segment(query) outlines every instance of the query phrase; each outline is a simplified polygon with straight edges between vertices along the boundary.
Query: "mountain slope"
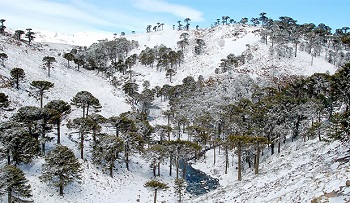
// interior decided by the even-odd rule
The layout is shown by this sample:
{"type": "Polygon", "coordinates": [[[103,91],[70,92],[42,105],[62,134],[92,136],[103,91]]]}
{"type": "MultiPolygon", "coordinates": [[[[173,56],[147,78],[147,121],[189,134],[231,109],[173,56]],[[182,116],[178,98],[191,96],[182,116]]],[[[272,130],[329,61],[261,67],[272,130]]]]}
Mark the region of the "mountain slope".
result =
{"type": "MultiPolygon", "coordinates": [[[[232,170],[235,166],[231,167],[229,175],[223,175],[224,158],[222,154],[219,159],[218,164],[214,166],[210,158],[193,166],[220,179],[221,189],[200,197],[185,196],[185,202],[265,202],[304,202],[322,194],[323,191],[328,192],[344,184],[348,177],[348,167],[333,161],[340,154],[346,152],[344,147],[337,142],[330,144],[312,140],[305,143],[300,141],[286,145],[280,155],[269,156],[264,158],[261,164],[261,174],[254,176],[249,170],[245,171],[243,177],[244,181],[240,182],[235,181],[237,175],[232,170]],[[305,185],[310,185],[310,190],[306,190],[305,185]]],[[[269,46],[260,42],[256,27],[232,26],[219,26],[214,29],[196,30],[189,30],[190,45],[186,49],[185,62],[179,67],[171,85],[181,84],[183,78],[190,75],[197,79],[200,74],[205,78],[227,78],[246,73],[253,78],[261,77],[271,79],[288,75],[310,75],[316,72],[324,72],[335,73],[336,67],[328,63],[321,57],[317,57],[311,66],[311,56],[305,52],[299,51],[296,58],[277,58],[269,55],[269,46]],[[225,73],[216,74],[215,69],[219,67],[221,60],[231,53],[239,55],[246,51],[250,51],[254,58],[236,70],[225,73]],[[205,52],[201,55],[195,55],[193,49],[196,38],[202,38],[206,44],[205,52]]],[[[41,43],[34,42],[34,46],[30,47],[6,37],[0,37],[3,50],[9,57],[4,68],[0,68],[0,75],[7,84],[10,77],[10,70],[15,67],[23,68],[26,74],[25,82],[21,83],[19,91],[4,84],[0,90],[8,95],[14,109],[27,105],[39,106],[39,102],[34,97],[30,96],[30,82],[34,80],[46,80],[55,83],[55,87],[45,94],[44,104],[51,100],[60,99],[69,102],[77,92],[85,90],[90,92],[101,101],[102,107],[100,114],[106,117],[117,115],[132,109],[120,87],[113,87],[107,77],[101,73],[82,69],[79,73],[73,66],[68,69],[66,60],[62,58],[62,54],[69,51],[76,46],[65,44],[76,42],[74,38],[67,38],[58,34],[55,38],[42,35],[41,43]],[[42,60],[46,56],[54,56],[57,62],[51,72],[51,77],[47,77],[47,70],[43,69],[42,60]],[[60,42],[64,44],[52,43],[60,42]]],[[[133,155],[131,165],[131,171],[127,171],[122,162],[118,163],[114,178],[111,178],[100,169],[87,161],[81,161],[83,165],[83,180],[81,185],[74,183],[66,188],[64,197],[58,196],[57,189],[47,187],[45,183],[39,182],[39,177],[43,158],[37,158],[33,163],[21,166],[32,186],[35,202],[152,202],[152,192],[143,187],[144,183],[152,177],[152,172],[147,162],[138,155],[133,155]]],[[[147,46],[152,47],[163,44],[173,49],[177,49],[177,42],[184,31],[165,30],[156,32],[130,35],[126,39],[139,41],[140,47],[132,52],[137,54],[147,46]]],[[[149,80],[152,87],[169,84],[169,80],[163,72],[137,64],[133,69],[137,83],[141,86],[144,81],[149,80]]],[[[168,108],[167,102],[163,102],[158,99],[154,103],[161,109],[152,111],[151,115],[155,117],[152,124],[166,124],[166,119],[161,113],[168,108]]],[[[172,188],[167,191],[160,191],[158,201],[175,202],[177,199],[172,188]]],[[[62,132],[62,143],[70,147],[78,155],[78,150],[76,145],[68,139],[67,134],[71,132],[63,125],[62,132]]],[[[173,178],[168,176],[169,170],[165,165],[161,171],[163,181],[173,187],[173,178]]],[[[82,116],[81,109],[74,109],[67,119],[73,119],[82,116]]],[[[0,121],[7,120],[13,112],[2,111],[0,121]]],[[[79,35],[80,41],[95,41],[88,35],[79,35]]],[[[54,145],[55,139],[46,149],[50,150],[54,145]]],[[[212,157],[212,149],[207,156],[212,157]]]]}

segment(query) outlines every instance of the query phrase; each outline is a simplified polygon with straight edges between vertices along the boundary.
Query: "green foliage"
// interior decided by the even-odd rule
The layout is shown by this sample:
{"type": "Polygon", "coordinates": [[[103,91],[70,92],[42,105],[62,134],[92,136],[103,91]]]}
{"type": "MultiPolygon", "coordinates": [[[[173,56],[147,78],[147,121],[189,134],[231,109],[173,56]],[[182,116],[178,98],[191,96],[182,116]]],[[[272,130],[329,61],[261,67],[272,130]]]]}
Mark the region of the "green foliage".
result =
{"type": "Polygon", "coordinates": [[[8,165],[12,163],[16,165],[20,163],[30,163],[34,157],[38,154],[38,141],[22,128],[18,123],[12,122],[4,123],[0,126],[0,134],[2,135],[0,138],[0,143],[1,143],[8,160],[8,165]],[[11,160],[12,157],[12,162],[11,160]]]}
{"type": "Polygon", "coordinates": [[[144,184],[144,187],[146,187],[154,189],[165,189],[170,188],[167,185],[167,184],[161,182],[155,179],[148,181],[144,184]]]}
{"type": "Polygon", "coordinates": [[[45,162],[42,166],[42,174],[40,177],[41,180],[48,183],[50,186],[59,187],[60,189],[60,195],[63,195],[63,188],[67,185],[75,181],[81,180],[81,174],[82,172],[81,165],[75,156],[72,150],[65,146],[57,145],[53,150],[49,152],[45,158],[45,162]]]}
{"type": "Polygon", "coordinates": [[[9,102],[8,97],[5,93],[0,92],[0,108],[7,107],[9,106],[9,102]]]}
{"type": "Polygon", "coordinates": [[[24,173],[18,168],[14,166],[10,165],[5,165],[0,171],[0,177],[1,181],[0,184],[0,195],[5,195],[1,192],[7,192],[8,196],[8,201],[9,203],[14,202],[32,202],[31,198],[32,196],[31,186],[28,182],[28,181],[25,177],[24,173]]]}
{"type": "Polygon", "coordinates": [[[94,162],[100,164],[105,168],[109,170],[109,173],[112,178],[113,176],[113,170],[115,167],[115,162],[119,157],[119,153],[123,151],[124,149],[124,143],[122,139],[113,135],[103,134],[99,134],[98,136],[99,140],[97,145],[93,147],[92,153],[94,162]]]}
{"type": "Polygon", "coordinates": [[[181,200],[187,186],[187,184],[185,180],[181,178],[176,178],[174,182],[175,185],[174,186],[175,192],[178,196],[179,198],[179,202],[181,202],[181,200]]]}
{"type": "Polygon", "coordinates": [[[25,77],[25,73],[23,69],[19,68],[15,68],[13,69],[12,69],[10,73],[11,77],[15,82],[16,83],[16,87],[18,90],[19,86],[19,81],[23,80],[25,77]]]}
{"type": "Polygon", "coordinates": [[[31,85],[36,91],[37,96],[39,96],[40,102],[40,106],[42,109],[43,105],[43,96],[45,92],[49,90],[49,89],[54,87],[54,83],[52,83],[48,81],[33,81],[32,80],[31,85]]]}
{"type": "Polygon", "coordinates": [[[5,53],[0,53],[0,57],[1,63],[2,66],[6,66],[4,64],[5,60],[9,59],[8,58],[8,55],[5,53]]]}
{"type": "Polygon", "coordinates": [[[80,91],[75,95],[71,101],[71,104],[78,107],[83,109],[83,117],[85,117],[85,109],[86,111],[86,116],[87,116],[89,112],[89,108],[92,107],[96,111],[101,108],[100,101],[89,92],[87,91],[80,91]]]}

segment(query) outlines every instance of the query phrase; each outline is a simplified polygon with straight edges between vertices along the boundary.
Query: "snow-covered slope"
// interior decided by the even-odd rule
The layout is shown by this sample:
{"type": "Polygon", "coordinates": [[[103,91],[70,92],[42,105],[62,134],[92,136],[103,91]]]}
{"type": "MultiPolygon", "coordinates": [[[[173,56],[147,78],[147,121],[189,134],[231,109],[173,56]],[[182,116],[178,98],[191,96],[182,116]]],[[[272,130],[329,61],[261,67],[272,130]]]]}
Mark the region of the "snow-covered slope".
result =
{"type": "MultiPolygon", "coordinates": [[[[345,149],[338,143],[322,143],[312,140],[305,143],[299,141],[286,146],[280,155],[266,156],[261,163],[261,174],[255,177],[248,168],[244,173],[242,182],[237,183],[234,170],[235,166],[231,167],[228,175],[223,174],[224,157],[220,156],[218,163],[213,165],[211,159],[201,161],[194,166],[220,179],[221,189],[200,197],[185,196],[185,202],[307,202],[314,197],[336,189],[345,184],[345,180],[349,178],[349,167],[335,162],[335,157],[341,153],[345,153],[345,149]]],[[[93,36],[87,33],[83,33],[68,37],[57,33],[38,33],[32,48],[7,37],[0,37],[2,51],[8,55],[8,59],[5,63],[5,67],[0,67],[1,85],[0,91],[8,95],[13,108],[17,109],[22,106],[39,106],[39,102],[30,95],[30,82],[34,80],[46,80],[54,83],[55,87],[45,94],[44,104],[51,100],[60,99],[69,102],[76,93],[83,90],[90,92],[101,101],[102,107],[100,114],[107,117],[131,110],[125,99],[125,95],[120,89],[113,87],[105,76],[96,72],[84,70],[78,71],[72,67],[68,68],[66,60],[62,58],[62,54],[71,50],[76,45],[89,45],[99,39],[112,38],[114,36],[103,35],[93,36]],[[7,86],[10,76],[10,70],[15,67],[23,68],[26,74],[26,81],[20,84],[20,90],[7,86]],[[47,71],[42,66],[42,60],[43,56],[54,56],[57,61],[51,71],[51,76],[47,77],[47,71]]],[[[195,55],[192,48],[186,50],[185,61],[174,76],[172,85],[183,83],[182,79],[189,75],[197,79],[200,74],[205,78],[216,77],[215,70],[219,65],[221,60],[231,53],[239,55],[250,47],[254,59],[241,67],[238,71],[248,73],[253,77],[268,77],[285,74],[310,75],[315,72],[328,72],[333,73],[337,69],[321,57],[317,57],[311,66],[311,56],[305,52],[299,51],[296,58],[275,58],[269,56],[269,47],[261,43],[255,27],[221,26],[214,29],[196,30],[190,30],[190,47],[193,47],[194,39],[201,38],[206,42],[205,54],[195,55]],[[268,67],[278,67],[272,70],[268,67]]],[[[39,158],[30,164],[21,166],[32,186],[35,202],[136,202],[153,202],[153,193],[144,188],[143,184],[152,177],[152,171],[142,157],[136,155],[132,157],[131,171],[127,171],[122,163],[118,164],[115,177],[111,178],[100,169],[87,161],[81,161],[83,165],[83,175],[82,184],[73,184],[66,188],[64,197],[59,196],[57,190],[39,181],[43,159],[39,158]]],[[[152,47],[162,44],[173,49],[177,49],[177,42],[184,31],[165,30],[156,32],[128,35],[126,39],[139,41],[140,47],[132,53],[138,53],[147,46],[152,47]]],[[[165,77],[165,73],[141,65],[137,65],[132,69],[137,73],[135,77],[139,84],[146,80],[150,81],[151,87],[164,85],[169,83],[169,79],[165,77]]],[[[161,179],[170,185],[170,189],[166,191],[159,191],[158,202],[176,202],[176,197],[172,188],[173,184],[173,178],[168,176],[169,170],[163,166],[161,179]]],[[[64,125],[62,143],[77,151],[77,147],[66,137],[67,129],[64,125]]],[[[150,112],[154,116],[158,116],[152,124],[165,123],[165,119],[160,112],[150,112]]],[[[7,119],[14,112],[1,112],[0,121],[7,119]]],[[[73,109],[70,119],[81,116],[81,110],[73,109]]],[[[168,104],[157,100],[157,106],[166,109],[168,104]]],[[[208,151],[208,157],[211,157],[212,151],[208,151]]],[[[47,149],[53,148],[53,142],[47,149]]]]}

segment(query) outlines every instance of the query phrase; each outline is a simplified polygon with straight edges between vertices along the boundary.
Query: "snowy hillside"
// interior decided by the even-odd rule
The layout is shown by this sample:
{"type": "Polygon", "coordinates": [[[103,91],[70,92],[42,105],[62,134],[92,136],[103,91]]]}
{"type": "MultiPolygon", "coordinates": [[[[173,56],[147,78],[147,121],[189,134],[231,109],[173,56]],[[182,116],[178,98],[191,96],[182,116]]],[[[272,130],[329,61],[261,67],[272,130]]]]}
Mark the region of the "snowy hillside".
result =
{"type": "MultiPolygon", "coordinates": [[[[314,198],[338,190],[350,178],[349,163],[343,163],[336,160],[339,155],[348,153],[348,147],[338,142],[320,142],[316,140],[303,141],[299,140],[283,145],[281,153],[270,156],[268,149],[262,158],[260,174],[254,175],[252,169],[246,168],[243,172],[243,182],[236,181],[236,157],[232,155],[228,174],[224,174],[225,158],[223,153],[218,156],[217,164],[213,164],[213,150],[208,150],[206,161],[202,158],[192,166],[220,180],[220,187],[216,190],[198,197],[185,194],[183,202],[309,202],[314,198]]],[[[39,106],[39,102],[31,94],[30,82],[36,80],[46,80],[54,83],[54,87],[44,95],[44,105],[52,100],[59,99],[69,102],[80,91],[88,91],[98,98],[102,107],[100,114],[107,118],[133,109],[121,87],[116,87],[111,84],[111,78],[102,73],[81,68],[78,72],[73,61],[68,68],[67,60],[62,57],[63,54],[69,52],[78,45],[88,46],[100,39],[112,40],[113,36],[106,34],[92,36],[88,33],[82,33],[72,36],[67,36],[55,33],[38,33],[32,47],[8,37],[0,37],[0,51],[7,54],[8,58],[0,69],[0,91],[9,96],[10,106],[14,111],[0,111],[0,122],[6,121],[22,106],[39,106]],[[26,73],[25,81],[21,82],[18,90],[10,85],[10,70],[16,67],[22,68],[26,73]],[[41,59],[46,56],[54,56],[57,61],[53,66],[49,77],[41,59]]],[[[277,77],[289,75],[310,75],[321,72],[333,74],[337,68],[320,56],[313,59],[312,66],[310,54],[299,50],[296,57],[278,58],[269,54],[269,46],[261,42],[257,27],[249,26],[235,25],[233,26],[220,26],[213,29],[195,30],[188,31],[190,44],[185,50],[184,62],[177,70],[171,84],[164,72],[138,64],[133,67],[135,81],[141,88],[144,81],[150,81],[150,87],[181,84],[184,77],[191,76],[196,79],[201,75],[206,80],[210,78],[228,78],[242,74],[247,74],[253,78],[264,78],[270,81],[277,77]],[[250,52],[253,58],[233,72],[215,73],[215,69],[220,65],[222,59],[233,53],[237,56],[245,52],[250,52]],[[196,38],[202,38],[206,43],[203,55],[196,55],[193,50],[196,38]]],[[[119,160],[112,179],[107,173],[90,161],[92,155],[87,155],[86,160],[80,160],[83,167],[82,184],[74,183],[65,188],[65,196],[59,196],[56,188],[49,187],[39,179],[44,158],[38,157],[30,164],[20,166],[33,189],[33,200],[38,203],[71,202],[78,203],[101,202],[105,203],[120,202],[153,202],[153,191],[146,189],[143,184],[152,178],[153,174],[148,162],[138,153],[131,158],[131,171],[125,168],[123,161],[119,160]]],[[[126,39],[138,41],[139,47],[129,54],[139,54],[143,49],[163,44],[177,51],[177,42],[184,31],[165,30],[156,32],[127,35],[126,39]]],[[[177,202],[177,197],[174,191],[174,177],[169,176],[169,170],[166,162],[161,169],[161,180],[171,187],[167,190],[158,191],[158,202],[177,202]]],[[[76,145],[66,136],[72,131],[66,127],[68,121],[81,116],[82,110],[72,107],[72,113],[63,121],[62,134],[62,144],[72,148],[78,158],[79,151],[76,145]]],[[[160,108],[151,110],[150,114],[154,119],[150,122],[153,126],[166,123],[166,118],[163,114],[170,106],[158,97],[153,104],[160,108]]],[[[349,186],[343,193],[344,202],[350,201],[349,186]]],[[[54,147],[55,140],[48,144],[47,151],[54,147]]],[[[113,129],[106,130],[113,133],[113,129]]]]}

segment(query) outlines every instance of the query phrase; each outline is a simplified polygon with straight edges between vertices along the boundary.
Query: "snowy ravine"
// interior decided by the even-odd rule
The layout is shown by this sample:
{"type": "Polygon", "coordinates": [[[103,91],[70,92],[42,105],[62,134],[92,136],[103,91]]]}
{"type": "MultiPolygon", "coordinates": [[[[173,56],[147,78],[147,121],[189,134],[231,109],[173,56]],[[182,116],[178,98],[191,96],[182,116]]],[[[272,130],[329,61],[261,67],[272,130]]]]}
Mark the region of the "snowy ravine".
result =
{"type": "MultiPolygon", "coordinates": [[[[315,140],[306,141],[298,140],[282,146],[281,153],[272,155],[266,150],[261,162],[259,175],[254,175],[252,169],[246,168],[243,172],[243,178],[241,182],[237,181],[236,156],[230,157],[230,166],[228,174],[224,174],[225,160],[223,152],[217,156],[217,163],[213,165],[213,150],[207,151],[206,160],[201,159],[192,166],[220,180],[220,188],[202,196],[197,197],[185,194],[183,202],[309,202],[314,198],[339,189],[350,177],[350,170],[349,163],[336,162],[336,159],[348,153],[349,147],[339,142],[326,143],[315,140]]],[[[17,109],[23,106],[39,106],[39,102],[29,95],[30,89],[30,82],[34,80],[48,80],[56,85],[45,95],[44,104],[57,98],[69,102],[77,92],[85,90],[90,92],[101,101],[102,108],[100,114],[106,117],[117,115],[132,109],[125,99],[125,95],[120,88],[113,87],[105,76],[99,73],[82,69],[78,71],[72,67],[68,68],[66,59],[62,58],[62,54],[71,50],[74,45],[61,43],[80,43],[94,42],[100,39],[105,39],[107,35],[92,36],[87,33],[69,37],[59,34],[47,36],[42,32],[34,43],[35,49],[24,44],[18,44],[12,39],[0,37],[2,51],[8,55],[8,59],[0,70],[1,91],[9,96],[12,108],[17,109]],[[24,69],[26,77],[17,90],[7,85],[11,69],[16,67],[24,69]],[[47,77],[47,71],[42,68],[42,59],[46,56],[54,56],[57,61],[51,71],[51,77],[47,77]]],[[[320,57],[314,59],[314,65],[310,65],[311,56],[299,50],[297,58],[286,58],[281,60],[267,57],[268,53],[268,47],[261,43],[254,27],[229,26],[199,31],[191,30],[190,35],[191,43],[197,37],[202,37],[206,43],[206,51],[204,55],[197,56],[191,51],[187,52],[184,63],[178,70],[171,85],[181,84],[183,78],[191,74],[196,80],[200,74],[205,78],[216,77],[214,71],[222,59],[231,53],[238,55],[247,49],[247,44],[254,48],[254,60],[244,65],[241,69],[248,70],[253,77],[269,74],[265,68],[274,65],[281,67],[279,71],[287,74],[308,75],[317,72],[325,72],[334,73],[336,68],[320,57]],[[235,37],[229,33],[238,33],[235,37]]],[[[83,167],[82,184],[74,183],[65,188],[63,197],[59,196],[57,188],[48,187],[46,183],[39,180],[44,159],[39,157],[29,164],[20,166],[32,186],[33,194],[33,200],[38,203],[52,203],[71,202],[76,203],[153,202],[153,192],[144,187],[144,183],[153,177],[149,164],[138,153],[131,157],[131,171],[127,171],[124,163],[120,160],[112,178],[100,168],[88,161],[80,160],[83,167]]],[[[151,47],[162,44],[175,49],[181,31],[166,30],[157,32],[130,35],[126,36],[128,40],[137,40],[141,46],[132,53],[138,53],[147,46],[151,47]]],[[[168,84],[169,80],[163,72],[137,65],[133,69],[139,75],[134,78],[140,86],[147,79],[152,87],[168,84]]],[[[169,185],[169,189],[165,191],[159,191],[157,201],[170,203],[178,201],[173,188],[174,177],[169,177],[169,170],[166,163],[161,168],[161,180],[169,185]]],[[[78,158],[79,151],[76,145],[67,138],[67,121],[81,116],[81,109],[74,108],[68,118],[64,120],[62,130],[62,144],[74,150],[78,158]]],[[[166,124],[166,119],[161,113],[168,108],[167,102],[163,102],[158,99],[153,103],[161,109],[152,111],[151,115],[154,119],[151,124],[166,124]]],[[[1,111],[0,122],[9,118],[14,112],[1,111]]],[[[55,139],[47,147],[47,151],[54,147],[55,139]]],[[[350,201],[348,196],[344,196],[345,200],[350,201]]],[[[90,155],[86,154],[89,161],[90,155]]],[[[1,200],[6,201],[4,196],[1,200]]]]}
{"type": "MultiPolygon", "coordinates": [[[[234,166],[230,165],[228,174],[224,175],[224,154],[222,153],[220,161],[214,167],[213,163],[212,154],[207,154],[208,158],[205,163],[199,163],[192,166],[197,167],[214,177],[219,178],[222,187],[217,190],[196,199],[192,202],[264,202],[310,202],[314,198],[334,190],[339,190],[339,187],[344,186],[346,182],[350,177],[350,170],[349,163],[344,163],[336,161],[339,157],[346,156],[349,152],[349,147],[340,142],[328,143],[319,141],[317,139],[307,141],[297,140],[282,147],[280,154],[276,154],[271,156],[269,151],[266,151],[261,163],[258,175],[254,175],[254,169],[245,168],[241,182],[237,180],[236,161],[234,166]]],[[[350,196],[345,197],[349,202],[350,196]]],[[[233,157],[234,161],[238,157],[233,157]]]]}

